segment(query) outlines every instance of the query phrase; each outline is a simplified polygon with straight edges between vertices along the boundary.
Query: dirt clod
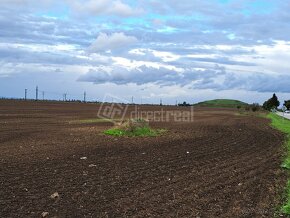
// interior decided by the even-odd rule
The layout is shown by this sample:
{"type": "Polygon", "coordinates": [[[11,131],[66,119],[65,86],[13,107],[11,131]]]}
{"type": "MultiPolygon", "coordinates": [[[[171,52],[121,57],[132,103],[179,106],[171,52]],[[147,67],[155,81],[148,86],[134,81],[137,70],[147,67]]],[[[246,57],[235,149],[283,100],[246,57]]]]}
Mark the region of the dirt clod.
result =
{"type": "Polygon", "coordinates": [[[52,199],[57,199],[61,196],[57,193],[59,192],[57,192],[53,193],[50,197],[52,199]]]}
{"type": "Polygon", "coordinates": [[[44,217],[48,217],[49,213],[47,212],[43,212],[41,215],[41,217],[46,218],[44,217]]]}

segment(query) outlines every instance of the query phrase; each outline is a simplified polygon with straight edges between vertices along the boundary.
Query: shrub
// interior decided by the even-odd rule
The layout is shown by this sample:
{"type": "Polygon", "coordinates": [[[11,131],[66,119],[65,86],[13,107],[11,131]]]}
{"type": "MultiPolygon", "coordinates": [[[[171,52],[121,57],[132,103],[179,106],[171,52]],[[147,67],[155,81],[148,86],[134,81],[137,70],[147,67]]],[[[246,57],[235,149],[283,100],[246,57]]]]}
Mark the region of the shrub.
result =
{"type": "Polygon", "coordinates": [[[167,131],[163,129],[159,129],[155,130],[150,128],[149,125],[149,121],[142,119],[133,119],[122,123],[111,129],[105,131],[104,133],[108,135],[117,136],[127,136],[131,137],[138,136],[157,136],[167,131]]]}
{"type": "Polygon", "coordinates": [[[251,106],[252,111],[255,112],[260,110],[260,105],[257,103],[253,103],[251,106]]]}
{"type": "Polygon", "coordinates": [[[249,111],[250,110],[250,106],[247,105],[245,108],[246,111],[249,111]]]}

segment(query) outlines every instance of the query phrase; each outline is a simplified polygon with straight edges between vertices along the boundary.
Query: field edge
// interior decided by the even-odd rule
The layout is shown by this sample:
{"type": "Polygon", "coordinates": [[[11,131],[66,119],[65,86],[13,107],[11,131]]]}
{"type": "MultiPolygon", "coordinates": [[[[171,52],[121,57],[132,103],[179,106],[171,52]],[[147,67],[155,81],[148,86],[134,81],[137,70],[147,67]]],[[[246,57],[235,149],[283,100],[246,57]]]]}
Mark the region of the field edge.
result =
{"type": "Polygon", "coordinates": [[[285,141],[283,145],[285,150],[286,155],[285,156],[283,162],[281,166],[286,170],[287,170],[287,174],[288,178],[287,183],[285,189],[285,199],[283,205],[279,208],[282,208],[280,210],[283,214],[290,215],[290,178],[289,174],[290,168],[290,121],[286,119],[285,119],[278,115],[273,113],[270,113],[265,117],[271,120],[271,126],[276,129],[286,134],[286,136],[285,141]]]}

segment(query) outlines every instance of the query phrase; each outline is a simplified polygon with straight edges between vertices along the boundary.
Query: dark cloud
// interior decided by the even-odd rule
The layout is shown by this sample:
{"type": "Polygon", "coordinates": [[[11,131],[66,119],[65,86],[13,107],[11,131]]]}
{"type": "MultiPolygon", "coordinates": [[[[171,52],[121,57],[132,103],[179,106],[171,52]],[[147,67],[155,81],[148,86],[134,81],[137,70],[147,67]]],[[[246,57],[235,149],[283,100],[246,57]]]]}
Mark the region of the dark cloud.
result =
{"type": "Polygon", "coordinates": [[[71,21],[65,21],[65,20],[46,17],[41,16],[41,17],[29,14],[22,13],[18,14],[11,14],[11,11],[4,11],[0,9],[0,38],[2,42],[19,43],[51,44],[50,45],[60,43],[75,44],[83,46],[89,46],[93,37],[95,37],[95,33],[90,30],[88,32],[87,28],[91,29],[90,28],[90,24],[86,25],[79,23],[75,23],[71,21]]]}
{"type": "MultiPolygon", "coordinates": [[[[88,58],[90,57],[73,55],[73,51],[58,51],[59,52],[54,51],[50,52],[48,46],[45,50],[41,52],[39,51],[35,51],[36,49],[23,48],[11,47],[12,46],[2,47],[0,45],[0,58],[1,62],[11,63],[18,64],[16,63],[29,64],[34,64],[57,65],[90,65],[88,66],[95,65],[105,65],[110,63],[110,58],[99,56],[88,58]]],[[[44,45],[42,49],[44,50],[44,45]]]]}
{"type": "Polygon", "coordinates": [[[96,84],[109,83],[120,85],[131,83],[138,84],[136,85],[141,85],[150,83],[157,84],[161,86],[170,85],[180,85],[181,83],[185,83],[184,79],[188,79],[181,74],[178,74],[177,72],[163,68],[156,69],[156,68],[142,66],[133,70],[129,70],[121,67],[114,67],[111,72],[107,72],[103,70],[91,70],[86,74],[81,76],[78,81],[92,82],[96,84]]]}
{"type": "Polygon", "coordinates": [[[288,75],[269,75],[260,73],[260,74],[241,75],[233,74],[228,74],[224,82],[221,87],[215,87],[219,90],[224,89],[224,87],[227,87],[227,89],[236,89],[234,88],[242,89],[250,91],[267,92],[275,92],[290,93],[290,85],[289,87],[290,76],[288,75]]]}
{"type": "Polygon", "coordinates": [[[118,67],[114,67],[112,71],[108,72],[100,69],[98,70],[91,69],[87,74],[81,76],[78,81],[92,82],[96,84],[109,83],[120,85],[127,84],[131,83],[139,85],[149,84],[153,84],[161,86],[170,86],[174,85],[183,86],[189,85],[196,80],[201,80],[219,75],[222,72],[210,70],[203,71],[201,70],[187,70],[183,72],[178,72],[163,67],[157,68],[142,66],[140,67],[129,70],[124,68],[118,67]]]}
{"type": "Polygon", "coordinates": [[[290,76],[286,75],[268,75],[264,73],[240,75],[237,73],[226,72],[224,68],[216,67],[216,69],[208,70],[191,70],[189,69],[181,73],[176,71],[163,68],[158,69],[150,67],[142,66],[142,67],[129,70],[124,68],[116,67],[111,71],[109,72],[102,70],[96,70],[92,69],[86,74],[81,76],[78,80],[84,82],[91,82],[97,84],[110,83],[119,85],[130,84],[144,85],[153,84],[161,86],[171,86],[176,85],[181,87],[186,86],[195,89],[209,89],[218,91],[229,90],[242,90],[264,92],[276,92],[289,93],[290,91],[289,80],[290,82],[290,76]]]}

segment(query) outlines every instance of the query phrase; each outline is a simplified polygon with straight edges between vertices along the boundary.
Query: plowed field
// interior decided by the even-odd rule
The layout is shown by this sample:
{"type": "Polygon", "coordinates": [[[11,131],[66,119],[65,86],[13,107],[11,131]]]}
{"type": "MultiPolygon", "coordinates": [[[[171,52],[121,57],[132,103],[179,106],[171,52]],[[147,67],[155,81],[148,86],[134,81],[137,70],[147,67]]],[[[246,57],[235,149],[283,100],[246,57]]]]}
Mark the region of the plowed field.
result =
{"type": "MultiPolygon", "coordinates": [[[[97,116],[99,106],[94,104],[30,102],[0,101],[0,217],[41,217],[43,212],[48,212],[47,217],[204,217],[274,217],[275,211],[281,202],[281,196],[287,180],[281,168],[283,135],[270,128],[266,119],[252,116],[237,116],[235,110],[217,109],[194,109],[194,122],[151,122],[153,128],[166,128],[168,132],[158,137],[129,138],[123,137],[118,138],[104,135],[103,130],[110,128],[112,124],[104,121],[96,122],[82,122],[82,120],[91,119],[97,116]],[[53,199],[49,196],[57,192],[59,196],[53,199]]],[[[149,111],[160,110],[161,106],[141,106],[142,110],[149,111]]],[[[164,110],[186,110],[180,107],[164,107],[164,110]]]]}

